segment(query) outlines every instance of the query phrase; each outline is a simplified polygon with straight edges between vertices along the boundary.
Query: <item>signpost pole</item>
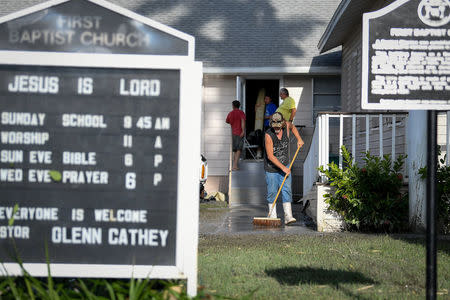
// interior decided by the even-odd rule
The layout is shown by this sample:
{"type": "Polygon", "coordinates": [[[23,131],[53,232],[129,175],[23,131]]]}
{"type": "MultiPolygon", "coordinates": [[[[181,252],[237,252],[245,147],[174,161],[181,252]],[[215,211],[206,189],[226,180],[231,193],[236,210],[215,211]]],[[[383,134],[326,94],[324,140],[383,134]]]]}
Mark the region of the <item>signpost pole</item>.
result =
{"type": "Polygon", "coordinates": [[[436,299],[436,283],[437,281],[436,262],[436,184],[437,154],[437,112],[434,110],[429,110],[427,123],[429,135],[428,133],[427,178],[427,199],[426,222],[427,226],[426,239],[426,290],[428,300],[436,299]]]}

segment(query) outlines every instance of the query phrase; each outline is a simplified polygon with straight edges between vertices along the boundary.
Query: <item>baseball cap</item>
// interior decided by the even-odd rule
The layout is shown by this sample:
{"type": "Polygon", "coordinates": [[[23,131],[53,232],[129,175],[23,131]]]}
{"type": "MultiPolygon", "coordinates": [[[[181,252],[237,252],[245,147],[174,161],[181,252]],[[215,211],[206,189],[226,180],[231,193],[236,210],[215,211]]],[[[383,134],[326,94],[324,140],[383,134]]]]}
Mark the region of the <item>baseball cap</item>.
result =
{"type": "Polygon", "coordinates": [[[283,127],[284,119],[281,113],[276,112],[271,116],[270,123],[271,127],[276,128],[274,127],[278,128],[283,127]]]}

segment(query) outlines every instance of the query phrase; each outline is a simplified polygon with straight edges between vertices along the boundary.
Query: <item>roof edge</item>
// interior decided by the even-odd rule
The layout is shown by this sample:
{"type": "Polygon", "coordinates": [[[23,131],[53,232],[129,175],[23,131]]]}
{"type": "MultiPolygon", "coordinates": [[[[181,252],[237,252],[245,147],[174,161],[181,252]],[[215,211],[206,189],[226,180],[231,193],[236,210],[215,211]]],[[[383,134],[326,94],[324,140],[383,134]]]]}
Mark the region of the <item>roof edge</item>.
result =
{"type": "Polygon", "coordinates": [[[203,74],[218,75],[254,75],[275,74],[279,75],[281,73],[285,75],[341,75],[341,66],[327,66],[321,67],[301,66],[299,67],[258,67],[254,68],[250,67],[203,67],[203,74]]]}
{"type": "Polygon", "coordinates": [[[351,1],[352,0],[342,0],[332,17],[325,30],[325,31],[320,39],[317,47],[318,47],[320,53],[322,53],[331,49],[327,49],[323,50],[332,33],[333,32],[336,25],[340,20],[341,18],[351,1]]]}

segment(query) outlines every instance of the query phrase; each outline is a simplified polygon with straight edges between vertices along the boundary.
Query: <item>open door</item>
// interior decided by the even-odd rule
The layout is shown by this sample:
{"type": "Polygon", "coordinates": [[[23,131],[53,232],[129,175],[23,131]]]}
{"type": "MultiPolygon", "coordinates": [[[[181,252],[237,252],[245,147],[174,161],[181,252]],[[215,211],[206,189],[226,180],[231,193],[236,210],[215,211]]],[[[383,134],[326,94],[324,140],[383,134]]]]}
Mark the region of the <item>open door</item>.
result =
{"type": "Polygon", "coordinates": [[[265,107],[264,100],[264,96],[267,95],[271,96],[273,102],[277,107],[279,103],[278,94],[279,96],[280,78],[265,78],[261,79],[255,78],[247,79],[241,76],[236,76],[236,98],[241,104],[241,109],[246,113],[246,130],[245,134],[248,143],[244,143],[244,148],[243,155],[244,159],[255,158],[254,154],[248,152],[249,148],[253,148],[255,154],[262,150],[262,143],[260,140],[263,134],[264,130],[263,128],[265,107]]]}
{"type": "Polygon", "coordinates": [[[236,79],[236,100],[240,101],[241,105],[241,110],[246,111],[246,79],[240,76],[237,76],[236,79]]]}
{"type": "Polygon", "coordinates": [[[246,79],[246,88],[245,92],[246,106],[244,111],[246,115],[247,119],[246,130],[247,128],[247,135],[256,130],[262,130],[263,128],[265,109],[264,97],[267,95],[271,97],[274,104],[278,107],[279,103],[278,99],[279,93],[279,79],[246,79]]]}

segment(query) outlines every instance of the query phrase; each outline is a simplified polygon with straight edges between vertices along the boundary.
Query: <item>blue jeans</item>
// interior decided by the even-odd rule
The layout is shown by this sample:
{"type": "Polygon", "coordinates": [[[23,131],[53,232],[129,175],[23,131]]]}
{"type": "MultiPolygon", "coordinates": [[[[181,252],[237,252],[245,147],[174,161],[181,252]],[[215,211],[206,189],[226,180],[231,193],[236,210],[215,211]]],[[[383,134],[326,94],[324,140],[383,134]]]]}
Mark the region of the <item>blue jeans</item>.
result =
{"type": "MultiPolygon", "coordinates": [[[[273,173],[269,172],[265,172],[266,177],[267,189],[267,199],[268,203],[273,203],[277,194],[278,190],[282,183],[284,178],[285,174],[284,172],[273,173]]],[[[292,191],[291,189],[292,177],[290,174],[286,179],[280,194],[279,197],[283,197],[282,198],[283,203],[292,202],[292,191]]]]}

